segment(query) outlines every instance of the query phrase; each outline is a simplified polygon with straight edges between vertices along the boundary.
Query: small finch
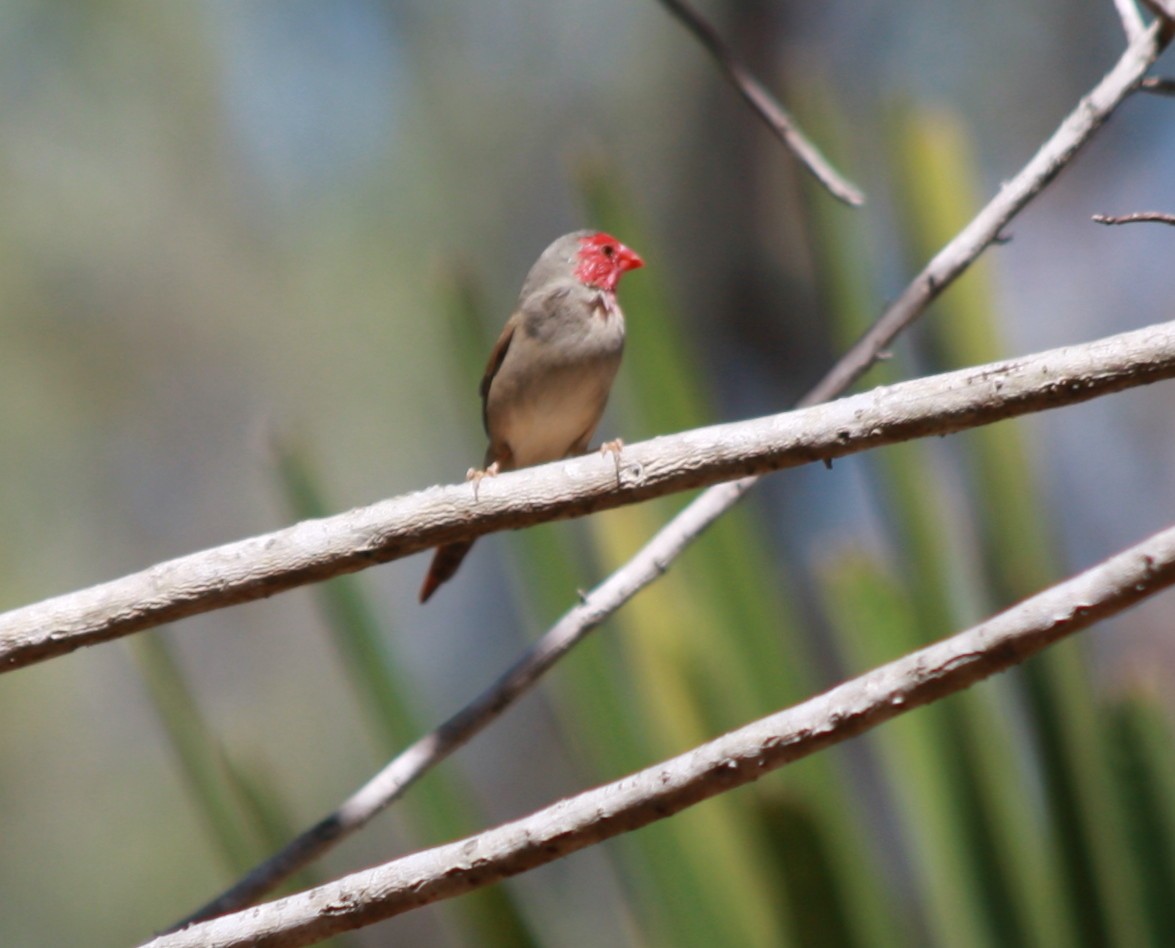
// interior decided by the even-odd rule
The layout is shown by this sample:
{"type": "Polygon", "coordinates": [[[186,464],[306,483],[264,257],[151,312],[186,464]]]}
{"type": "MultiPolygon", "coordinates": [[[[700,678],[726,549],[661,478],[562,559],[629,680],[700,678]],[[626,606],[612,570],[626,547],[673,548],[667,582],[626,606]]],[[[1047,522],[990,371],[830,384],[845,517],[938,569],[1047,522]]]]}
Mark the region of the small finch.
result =
{"type": "MultiPolygon", "coordinates": [[[[625,333],[624,317],[614,294],[623,273],[644,266],[641,257],[606,233],[581,230],[562,236],[548,246],[527,274],[516,306],[492,350],[480,385],[484,426],[489,439],[483,470],[469,472],[472,480],[584,453],[603,413],[622,355],[625,333]]],[[[422,604],[455,573],[475,541],[467,539],[438,547],[419,594],[422,604]]]]}

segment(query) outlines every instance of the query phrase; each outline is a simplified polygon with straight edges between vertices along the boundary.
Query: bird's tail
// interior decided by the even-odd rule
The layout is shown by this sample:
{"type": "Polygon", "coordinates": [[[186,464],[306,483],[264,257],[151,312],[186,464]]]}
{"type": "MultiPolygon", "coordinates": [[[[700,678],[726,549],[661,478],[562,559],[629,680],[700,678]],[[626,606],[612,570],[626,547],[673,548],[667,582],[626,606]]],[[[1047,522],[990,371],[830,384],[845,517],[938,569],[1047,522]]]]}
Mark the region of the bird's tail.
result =
{"type": "Polygon", "coordinates": [[[429,569],[419,594],[419,600],[422,604],[428,600],[438,587],[450,579],[456,572],[465,557],[474,544],[474,540],[463,540],[441,546],[436,549],[429,569]]]}

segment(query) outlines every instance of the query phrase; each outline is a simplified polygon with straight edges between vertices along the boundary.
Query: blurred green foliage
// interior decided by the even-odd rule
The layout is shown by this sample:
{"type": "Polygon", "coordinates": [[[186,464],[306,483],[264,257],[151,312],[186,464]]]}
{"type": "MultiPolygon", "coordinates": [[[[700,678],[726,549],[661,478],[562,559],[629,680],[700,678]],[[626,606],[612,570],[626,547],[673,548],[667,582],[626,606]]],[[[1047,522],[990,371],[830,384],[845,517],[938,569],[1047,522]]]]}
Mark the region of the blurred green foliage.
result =
{"type": "MultiPolygon", "coordinates": [[[[802,120],[830,153],[869,153],[871,199],[898,207],[899,225],[874,241],[858,216],[788,178],[786,155],[752,149],[724,123],[742,107],[705,91],[712,76],[654,10],[582,16],[506,6],[353,4],[334,17],[302,4],[192,5],[20,3],[0,9],[6,212],[0,225],[5,360],[0,377],[7,502],[0,507],[0,590],[24,602],[196,548],[443,478],[481,458],[475,384],[534,235],[575,220],[611,229],[659,265],[625,280],[630,342],[604,438],[675,431],[715,419],[721,396],[711,369],[729,326],[691,324],[684,259],[742,281],[764,233],[801,232],[806,251],[768,269],[780,282],[811,280],[819,322],[838,349],[862,330],[901,273],[910,273],[973,213],[979,188],[972,146],[953,112],[909,107],[886,114],[887,146],[853,142],[852,118],[830,92],[802,120]],[[256,449],[274,419],[304,432],[273,454],[256,449]],[[690,197],[675,234],[649,207],[690,197]],[[464,29],[477,56],[455,56],[445,39],[464,29]],[[258,74],[292,78],[267,100],[258,74]],[[275,34],[289,44],[268,60],[255,55],[275,34]],[[436,445],[469,451],[459,464],[435,458],[436,445]],[[448,265],[453,247],[480,269],[448,265]]],[[[1085,644],[1074,641],[1006,675],[729,795],[556,866],[358,937],[372,943],[596,945],[603,936],[634,945],[1168,945],[1175,933],[1175,758],[1161,691],[1098,697],[1085,644]]],[[[100,650],[5,683],[0,792],[7,814],[0,940],[6,944],[127,943],[190,909],[290,837],[496,673],[523,636],[484,627],[480,603],[426,620],[402,605],[420,577],[408,566],[216,617],[178,648],[169,631],[142,637],[131,649],[144,688],[131,687],[124,651],[100,650]],[[78,893],[66,907],[49,879],[78,893]],[[143,725],[144,693],[160,726],[143,725]]],[[[473,746],[410,789],[390,814],[299,884],[444,840],[658,760],[962,627],[1064,575],[1028,422],[888,449],[860,462],[874,530],[796,570],[785,567],[775,508],[756,495],[719,522],[657,582],[592,636],[500,728],[509,735],[489,753],[473,746]]],[[[679,497],[496,540],[509,597],[492,596],[526,634],[539,634],[587,581],[620,565],[685,502],[679,497]]],[[[992,266],[982,262],[944,296],[928,321],[869,382],[982,362],[1005,354],[992,266]]]]}

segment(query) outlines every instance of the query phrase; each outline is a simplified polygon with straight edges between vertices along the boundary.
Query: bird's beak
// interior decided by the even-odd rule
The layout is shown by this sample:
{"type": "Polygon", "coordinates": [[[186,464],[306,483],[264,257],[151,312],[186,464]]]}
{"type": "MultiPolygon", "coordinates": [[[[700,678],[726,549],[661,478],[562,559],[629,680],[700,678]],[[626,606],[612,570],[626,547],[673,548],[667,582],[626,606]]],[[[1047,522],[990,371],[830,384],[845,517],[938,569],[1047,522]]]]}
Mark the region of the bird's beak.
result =
{"type": "Polygon", "coordinates": [[[623,244],[619,244],[615,258],[621,271],[625,272],[643,267],[644,263],[643,259],[635,252],[623,244]]]}

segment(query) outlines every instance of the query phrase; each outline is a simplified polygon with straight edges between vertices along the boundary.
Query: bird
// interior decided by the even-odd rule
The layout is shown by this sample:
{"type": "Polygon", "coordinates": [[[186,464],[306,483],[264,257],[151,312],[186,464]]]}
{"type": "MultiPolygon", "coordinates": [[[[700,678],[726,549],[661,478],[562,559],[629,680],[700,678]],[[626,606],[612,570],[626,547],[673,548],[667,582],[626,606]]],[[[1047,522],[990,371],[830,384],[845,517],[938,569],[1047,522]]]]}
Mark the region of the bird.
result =
{"type": "MultiPolygon", "coordinates": [[[[579,229],[556,239],[542,252],[524,280],[516,305],[491,351],[480,386],[483,424],[489,441],[482,470],[471,469],[466,476],[476,484],[485,477],[585,453],[603,413],[621,360],[625,338],[625,321],[615,293],[624,273],[645,266],[641,256],[607,233],[579,229]]],[[[437,547],[418,597],[422,604],[455,573],[475,541],[470,538],[437,547]]],[[[620,451],[621,441],[604,444],[603,450],[620,451]]]]}

